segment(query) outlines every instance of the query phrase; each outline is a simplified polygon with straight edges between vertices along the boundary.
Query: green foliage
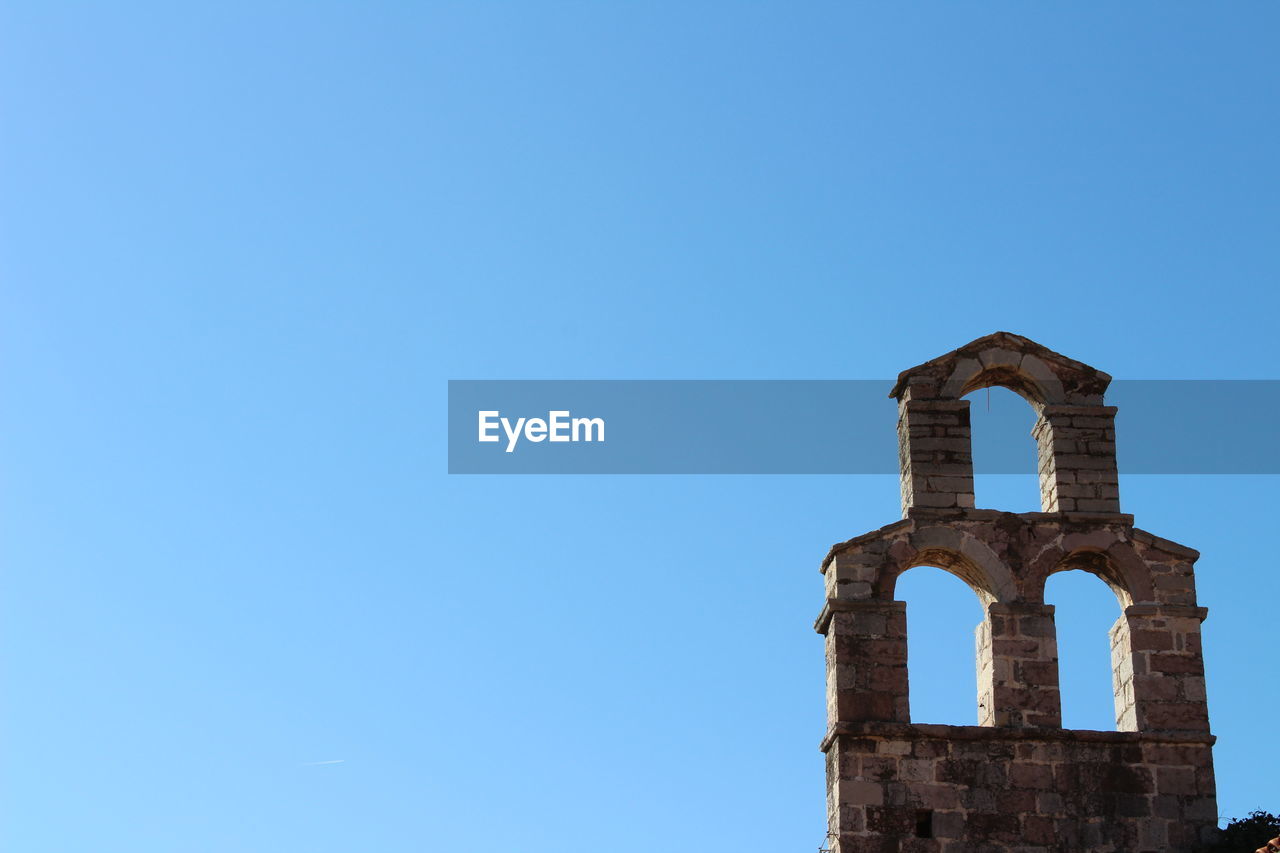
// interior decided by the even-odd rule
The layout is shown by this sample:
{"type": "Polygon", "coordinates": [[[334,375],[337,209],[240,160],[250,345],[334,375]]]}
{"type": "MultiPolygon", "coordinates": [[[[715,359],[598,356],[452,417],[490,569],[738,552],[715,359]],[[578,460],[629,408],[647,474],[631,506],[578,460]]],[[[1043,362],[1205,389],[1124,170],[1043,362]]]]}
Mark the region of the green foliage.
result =
{"type": "Polygon", "coordinates": [[[1200,847],[1200,853],[1252,853],[1265,845],[1270,839],[1280,836],[1280,817],[1260,810],[1250,812],[1249,817],[1232,819],[1213,843],[1200,847]]]}

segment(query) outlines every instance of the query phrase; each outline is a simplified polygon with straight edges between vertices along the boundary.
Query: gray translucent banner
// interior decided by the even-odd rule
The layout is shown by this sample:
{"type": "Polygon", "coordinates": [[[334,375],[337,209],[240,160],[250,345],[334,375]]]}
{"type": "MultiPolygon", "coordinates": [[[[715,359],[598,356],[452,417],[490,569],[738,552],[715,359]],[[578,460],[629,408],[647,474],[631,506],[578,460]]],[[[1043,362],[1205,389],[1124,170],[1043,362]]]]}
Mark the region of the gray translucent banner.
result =
{"type": "MultiPolygon", "coordinates": [[[[893,380],[455,380],[449,382],[448,471],[454,474],[897,474],[896,402],[887,396],[893,380]]],[[[1115,406],[1119,471],[1130,474],[1280,474],[1276,424],[1280,421],[1280,380],[1116,380],[1106,394],[1106,404],[1115,406]]],[[[1028,435],[1034,416],[1028,404],[1010,394],[970,393],[975,473],[984,474],[1031,473],[1036,467],[1035,443],[1028,435]]]]}

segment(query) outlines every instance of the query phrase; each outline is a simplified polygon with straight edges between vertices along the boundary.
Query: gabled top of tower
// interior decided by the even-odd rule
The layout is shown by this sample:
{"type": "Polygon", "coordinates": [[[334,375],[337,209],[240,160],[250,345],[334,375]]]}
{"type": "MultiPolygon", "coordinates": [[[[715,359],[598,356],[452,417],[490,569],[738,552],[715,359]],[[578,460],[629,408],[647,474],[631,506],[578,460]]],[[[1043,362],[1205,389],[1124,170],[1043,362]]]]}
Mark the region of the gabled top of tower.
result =
{"type": "Polygon", "coordinates": [[[1001,331],[977,339],[955,350],[900,373],[890,396],[900,400],[959,399],[972,391],[995,385],[1005,387],[1018,393],[1035,405],[1102,405],[1104,393],[1111,379],[1109,375],[1081,362],[1071,359],[1020,335],[1001,331]]]}

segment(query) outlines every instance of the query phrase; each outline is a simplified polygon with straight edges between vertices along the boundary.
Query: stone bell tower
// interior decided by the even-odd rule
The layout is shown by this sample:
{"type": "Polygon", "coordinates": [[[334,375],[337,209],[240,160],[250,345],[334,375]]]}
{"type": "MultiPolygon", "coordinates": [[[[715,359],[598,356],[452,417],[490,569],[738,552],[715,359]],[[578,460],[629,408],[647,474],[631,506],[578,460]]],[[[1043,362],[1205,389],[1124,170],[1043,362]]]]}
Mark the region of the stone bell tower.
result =
{"type": "Polygon", "coordinates": [[[822,743],[827,765],[829,842],[832,853],[907,851],[952,853],[1187,853],[1216,827],[1217,813],[1200,635],[1205,609],[1196,605],[1193,566],[1199,552],[1133,527],[1133,516],[1120,512],[1113,408],[1103,404],[1110,376],[1017,335],[999,331],[901,374],[890,395],[897,400],[903,519],[833,547],[822,563],[827,599],[815,627],[826,639],[828,731],[822,743]],[[962,578],[980,597],[987,615],[977,629],[977,726],[913,725],[909,712],[906,605],[893,599],[897,576],[918,564],[940,567],[962,578]],[[1119,598],[1121,614],[1110,632],[1117,731],[1062,729],[1054,609],[1043,602],[1044,585],[1051,573],[1077,568],[1101,577],[1119,598]],[[1042,511],[1016,514],[974,507],[969,404],[962,395],[996,384],[1025,397],[1035,410],[1042,511]]]}

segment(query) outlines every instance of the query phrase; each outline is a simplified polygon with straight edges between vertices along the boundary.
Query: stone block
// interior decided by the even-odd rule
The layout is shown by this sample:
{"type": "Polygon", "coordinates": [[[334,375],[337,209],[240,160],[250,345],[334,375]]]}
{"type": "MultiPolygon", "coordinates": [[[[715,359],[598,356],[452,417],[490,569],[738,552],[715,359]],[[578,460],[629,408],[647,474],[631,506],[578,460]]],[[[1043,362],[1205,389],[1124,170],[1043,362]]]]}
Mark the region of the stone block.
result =
{"type": "Polygon", "coordinates": [[[841,780],[838,784],[837,791],[841,804],[864,806],[878,806],[884,803],[884,786],[878,782],[859,780],[841,780]]]}
{"type": "Polygon", "coordinates": [[[1045,764],[1030,764],[1022,763],[1011,766],[1008,773],[1010,784],[1016,788],[1043,790],[1051,790],[1054,786],[1054,780],[1052,766],[1045,764]]]}
{"type": "Polygon", "coordinates": [[[914,834],[916,826],[916,809],[908,806],[876,806],[867,808],[866,822],[868,831],[893,836],[901,837],[914,834]]]}
{"type": "Polygon", "coordinates": [[[932,782],[934,778],[936,762],[931,760],[911,759],[905,759],[900,763],[898,778],[907,782],[932,782]]]}

